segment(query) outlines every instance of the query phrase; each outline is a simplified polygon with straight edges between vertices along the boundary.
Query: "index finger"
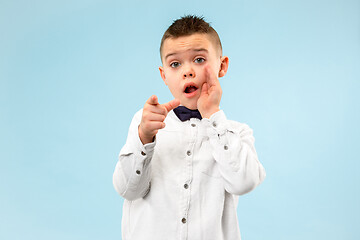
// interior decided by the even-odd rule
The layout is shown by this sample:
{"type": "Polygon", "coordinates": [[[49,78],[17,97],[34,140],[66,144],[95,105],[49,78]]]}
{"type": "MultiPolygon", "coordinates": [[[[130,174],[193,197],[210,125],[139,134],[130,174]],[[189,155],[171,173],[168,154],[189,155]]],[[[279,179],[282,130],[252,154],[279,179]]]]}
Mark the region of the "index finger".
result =
{"type": "Polygon", "coordinates": [[[148,104],[154,105],[158,105],[159,103],[158,104],[158,99],[156,95],[152,95],[147,101],[148,104]]]}

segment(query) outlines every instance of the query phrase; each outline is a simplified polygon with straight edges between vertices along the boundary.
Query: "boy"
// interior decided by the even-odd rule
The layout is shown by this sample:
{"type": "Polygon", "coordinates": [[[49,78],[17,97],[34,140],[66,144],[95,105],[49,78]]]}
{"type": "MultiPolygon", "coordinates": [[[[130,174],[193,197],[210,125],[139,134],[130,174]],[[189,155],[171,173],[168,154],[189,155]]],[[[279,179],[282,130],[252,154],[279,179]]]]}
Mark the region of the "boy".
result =
{"type": "Polygon", "coordinates": [[[195,240],[240,240],[240,235],[236,211],[239,195],[249,192],[262,182],[265,176],[264,168],[257,158],[252,131],[246,124],[228,120],[223,111],[219,108],[222,92],[218,79],[226,74],[229,62],[228,57],[222,55],[221,42],[215,30],[201,18],[194,16],[186,16],[175,21],[165,32],[161,42],[160,53],[163,66],[159,67],[161,77],[171,92],[175,99],[165,104],[160,104],[156,96],[151,96],[145,104],[143,109],[136,113],[130,126],[127,140],[120,152],[113,178],[113,183],[117,192],[125,198],[123,209],[122,232],[124,240],[176,240],[184,239],[195,240]]]}

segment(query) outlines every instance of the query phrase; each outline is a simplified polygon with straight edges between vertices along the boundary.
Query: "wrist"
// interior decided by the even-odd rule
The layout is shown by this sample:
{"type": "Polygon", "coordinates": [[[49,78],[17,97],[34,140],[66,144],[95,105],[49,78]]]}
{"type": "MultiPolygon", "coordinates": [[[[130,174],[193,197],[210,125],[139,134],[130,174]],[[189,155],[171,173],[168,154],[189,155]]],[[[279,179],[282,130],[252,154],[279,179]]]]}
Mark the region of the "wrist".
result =
{"type": "Polygon", "coordinates": [[[218,107],[214,108],[213,108],[206,111],[201,111],[199,110],[203,118],[205,118],[210,119],[211,115],[212,115],[217,112],[220,111],[220,108],[218,107]]]}
{"type": "Polygon", "coordinates": [[[155,136],[147,134],[144,134],[141,127],[140,128],[140,124],[138,128],[139,137],[141,141],[143,144],[144,145],[148,143],[150,143],[154,141],[154,138],[155,136]]]}

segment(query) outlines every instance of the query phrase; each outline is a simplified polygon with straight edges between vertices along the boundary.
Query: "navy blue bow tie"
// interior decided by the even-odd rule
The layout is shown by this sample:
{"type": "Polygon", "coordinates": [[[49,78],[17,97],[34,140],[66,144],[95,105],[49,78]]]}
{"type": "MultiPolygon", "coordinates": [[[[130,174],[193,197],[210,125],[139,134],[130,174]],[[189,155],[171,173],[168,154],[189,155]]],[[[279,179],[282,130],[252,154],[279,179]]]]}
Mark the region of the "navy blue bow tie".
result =
{"type": "Polygon", "coordinates": [[[182,121],[186,121],[190,119],[191,118],[197,118],[201,120],[203,118],[198,110],[192,110],[187,108],[183,106],[179,106],[173,110],[177,117],[182,121]]]}

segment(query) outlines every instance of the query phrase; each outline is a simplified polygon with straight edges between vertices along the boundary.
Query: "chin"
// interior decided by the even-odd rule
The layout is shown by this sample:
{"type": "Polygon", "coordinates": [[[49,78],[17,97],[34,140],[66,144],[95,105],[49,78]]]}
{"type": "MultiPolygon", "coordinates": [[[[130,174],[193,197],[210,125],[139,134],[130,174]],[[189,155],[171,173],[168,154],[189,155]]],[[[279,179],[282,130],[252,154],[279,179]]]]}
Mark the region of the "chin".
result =
{"type": "Polygon", "coordinates": [[[184,104],[182,105],[188,108],[188,109],[195,110],[197,109],[197,104],[184,104]]]}
{"type": "Polygon", "coordinates": [[[184,106],[189,109],[194,110],[198,109],[197,104],[198,98],[194,98],[190,99],[186,98],[181,100],[183,100],[182,102],[180,99],[180,105],[184,106]]]}

